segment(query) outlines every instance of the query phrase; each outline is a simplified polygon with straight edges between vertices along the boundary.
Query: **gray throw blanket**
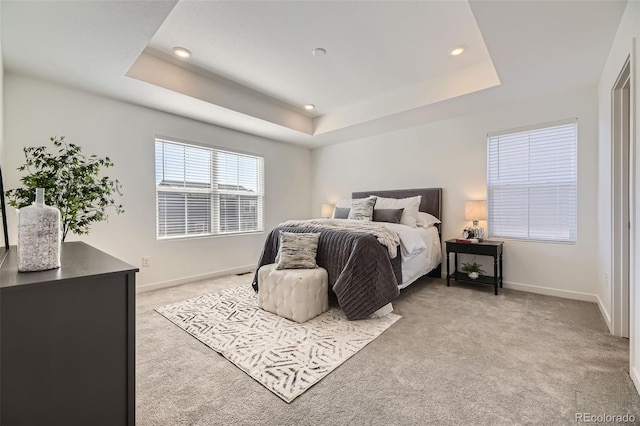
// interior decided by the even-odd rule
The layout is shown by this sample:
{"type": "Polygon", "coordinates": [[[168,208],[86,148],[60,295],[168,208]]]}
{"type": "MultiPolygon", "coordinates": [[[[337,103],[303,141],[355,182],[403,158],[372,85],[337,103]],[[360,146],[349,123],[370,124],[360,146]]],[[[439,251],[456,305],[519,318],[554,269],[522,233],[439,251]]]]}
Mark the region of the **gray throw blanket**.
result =
{"type": "Polygon", "coordinates": [[[360,220],[338,219],[310,219],[308,220],[289,220],[279,225],[281,227],[301,227],[317,229],[331,229],[372,234],[376,237],[379,243],[388,248],[390,258],[394,258],[397,254],[397,247],[400,243],[399,235],[390,230],[380,223],[360,220]]]}
{"type": "MultiPolygon", "coordinates": [[[[402,282],[401,265],[401,256],[397,255],[391,260],[386,248],[378,242],[375,236],[366,233],[324,229],[297,227],[277,227],[268,235],[257,269],[264,265],[274,263],[278,251],[280,230],[291,232],[320,232],[316,261],[318,265],[326,269],[328,273],[329,285],[337,296],[338,302],[349,320],[365,319],[378,309],[395,299],[399,294],[398,283],[402,282]]],[[[255,291],[258,291],[257,270],[252,285],[255,291]]]]}

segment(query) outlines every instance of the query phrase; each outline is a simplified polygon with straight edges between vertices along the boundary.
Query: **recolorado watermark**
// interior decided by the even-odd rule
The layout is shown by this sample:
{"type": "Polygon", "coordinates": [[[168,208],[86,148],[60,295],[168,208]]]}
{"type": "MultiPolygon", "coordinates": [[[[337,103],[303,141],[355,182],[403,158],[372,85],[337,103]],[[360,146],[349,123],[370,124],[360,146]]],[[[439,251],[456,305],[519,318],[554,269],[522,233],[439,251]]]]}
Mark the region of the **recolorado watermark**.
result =
{"type": "Polygon", "coordinates": [[[634,423],[636,422],[636,416],[632,414],[598,414],[588,413],[575,413],[575,423],[615,423],[619,424],[634,423]]]}

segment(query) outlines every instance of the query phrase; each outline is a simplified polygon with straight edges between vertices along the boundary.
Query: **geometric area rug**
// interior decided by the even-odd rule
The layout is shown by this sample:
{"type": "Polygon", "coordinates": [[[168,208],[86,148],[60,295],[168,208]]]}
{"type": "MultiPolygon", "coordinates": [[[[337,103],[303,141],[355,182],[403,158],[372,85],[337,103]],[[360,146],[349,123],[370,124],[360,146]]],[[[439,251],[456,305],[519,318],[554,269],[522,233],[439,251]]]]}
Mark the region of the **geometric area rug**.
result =
{"type": "Polygon", "coordinates": [[[250,286],[246,285],[156,308],[156,311],[206,345],[226,358],[247,374],[288,403],[307,390],[381,334],[402,317],[392,313],[380,318],[352,321],[348,321],[341,309],[333,307],[325,313],[302,324],[297,323],[260,309],[257,305],[257,295],[250,286]]]}

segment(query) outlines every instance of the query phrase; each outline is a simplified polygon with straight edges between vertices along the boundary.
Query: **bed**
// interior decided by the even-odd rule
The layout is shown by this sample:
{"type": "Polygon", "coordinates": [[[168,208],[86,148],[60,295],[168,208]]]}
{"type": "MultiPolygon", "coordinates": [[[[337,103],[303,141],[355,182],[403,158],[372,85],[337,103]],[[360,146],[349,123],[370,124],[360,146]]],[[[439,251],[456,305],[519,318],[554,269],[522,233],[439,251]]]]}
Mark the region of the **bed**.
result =
{"type": "MultiPolygon", "coordinates": [[[[433,277],[441,278],[442,245],[441,238],[441,224],[437,224],[432,227],[426,229],[425,244],[428,250],[425,254],[428,258],[417,256],[407,260],[403,259],[403,277],[399,285],[400,289],[405,288],[418,279],[425,275],[433,277]]],[[[353,199],[365,198],[369,196],[375,196],[400,199],[417,196],[421,196],[421,202],[419,206],[419,211],[429,214],[442,221],[442,188],[425,188],[423,189],[393,190],[358,192],[351,193],[353,199]]]]}
{"type": "MultiPolygon", "coordinates": [[[[317,264],[327,270],[329,278],[329,285],[349,320],[365,319],[398,297],[400,291],[424,275],[441,277],[441,240],[439,224],[422,229],[411,229],[407,226],[398,224],[385,224],[385,227],[400,235],[400,245],[391,250],[390,246],[385,247],[375,235],[351,229],[335,229],[337,222],[341,219],[327,220],[289,221],[272,230],[267,239],[257,268],[275,262],[278,251],[280,231],[300,233],[307,232],[320,232],[320,237],[318,243],[317,264]],[[405,239],[415,242],[422,238],[425,249],[418,253],[403,253],[406,243],[405,239]]],[[[395,199],[422,196],[418,210],[441,220],[442,188],[356,192],[352,193],[352,200],[373,196],[395,199]]],[[[254,290],[258,291],[257,270],[252,283],[254,290]]]]}

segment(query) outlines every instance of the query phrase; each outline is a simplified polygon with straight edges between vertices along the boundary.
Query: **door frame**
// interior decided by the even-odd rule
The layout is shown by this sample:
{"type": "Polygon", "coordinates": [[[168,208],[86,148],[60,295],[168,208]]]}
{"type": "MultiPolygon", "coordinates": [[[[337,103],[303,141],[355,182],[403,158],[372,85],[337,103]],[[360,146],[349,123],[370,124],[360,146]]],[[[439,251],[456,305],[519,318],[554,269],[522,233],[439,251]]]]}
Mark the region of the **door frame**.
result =
{"type": "Polygon", "coordinates": [[[635,163],[634,159],[635,151],[632,141],[633,130],[631,90],[632,78],[632,65],[631,56],[628,56],[612,89],[612,191],[612,254],[611,299],[612,303],[611,332],[615,336],[630,337],[630,291],[632,279],[631,274],[631,261],[633,253],[632,224],[632,217],[635,210],[634,189],[635,163]]]}

